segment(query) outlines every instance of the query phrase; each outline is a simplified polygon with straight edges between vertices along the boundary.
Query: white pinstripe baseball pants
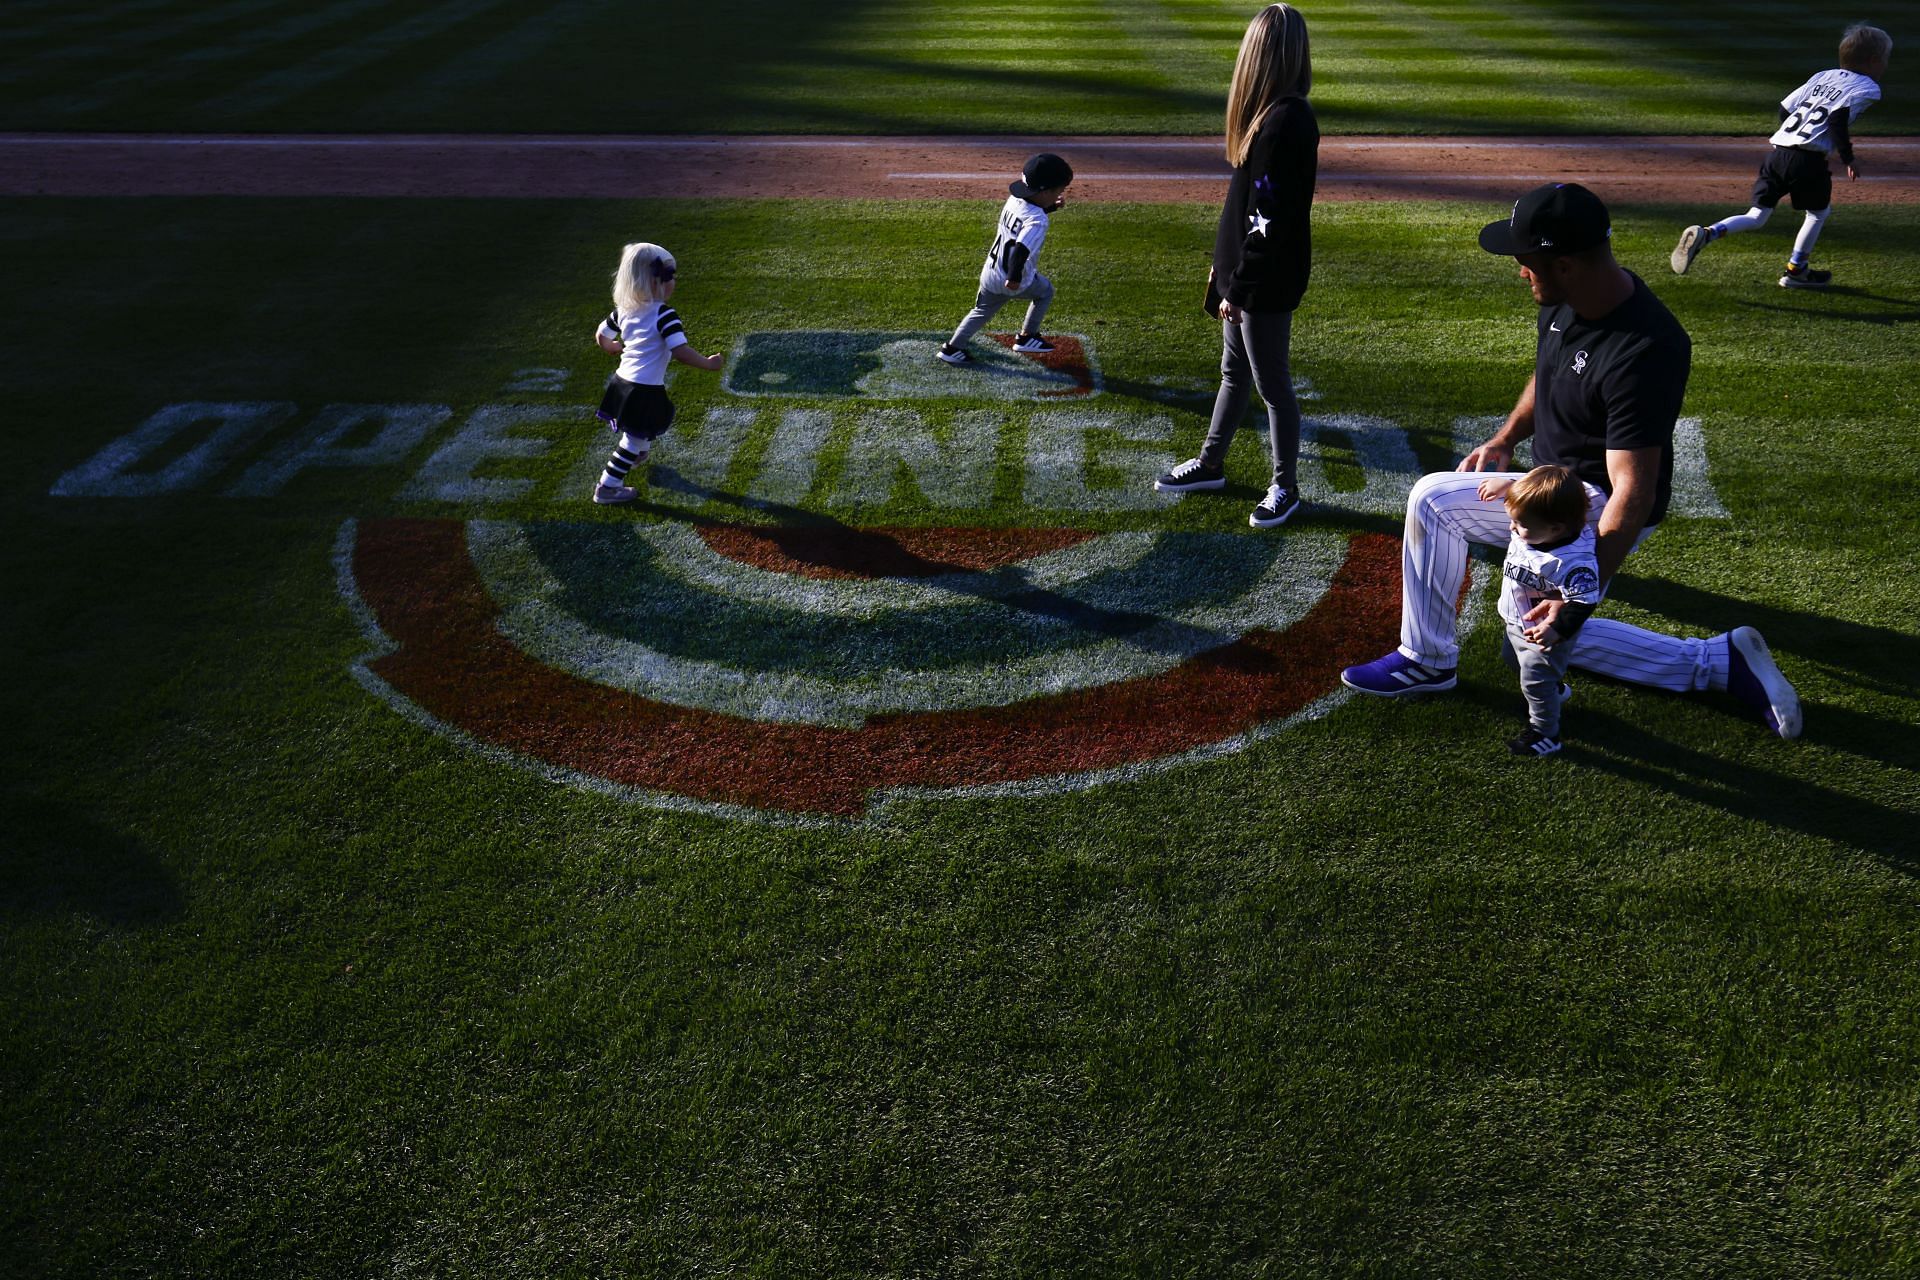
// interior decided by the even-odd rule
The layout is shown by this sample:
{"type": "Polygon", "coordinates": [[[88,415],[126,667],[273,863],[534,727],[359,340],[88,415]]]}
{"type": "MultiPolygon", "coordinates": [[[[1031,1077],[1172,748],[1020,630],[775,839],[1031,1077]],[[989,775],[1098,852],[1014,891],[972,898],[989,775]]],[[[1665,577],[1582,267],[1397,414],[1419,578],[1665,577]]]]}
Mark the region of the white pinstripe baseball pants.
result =
{"type": "MultiPolygon", "coordinates": [[[[1457,603],[1467,570],[1470,543],[1505,547],[1511,532],[1504,502],[1478,499],[1479,484],[1503,473],[1441,472],[1423,475],[1409,494],[1403,546],[1403,601],[1400,654],[1427,666],[1448,669],[1458,666],[1457,603]]],[[[1597,616],[1589,619],[1572,642],[1570,665],[1628,682],[1679,692],[1727,688],[1729,665],[1727,634],[1705,638],[1679,638],[1597,616]]],[[[1589,484],[1589,523],[1599,520],[1607,495],[1589,484]]],[[[1520,473],[1504,473],[1517,480],[1520,473]]]]}

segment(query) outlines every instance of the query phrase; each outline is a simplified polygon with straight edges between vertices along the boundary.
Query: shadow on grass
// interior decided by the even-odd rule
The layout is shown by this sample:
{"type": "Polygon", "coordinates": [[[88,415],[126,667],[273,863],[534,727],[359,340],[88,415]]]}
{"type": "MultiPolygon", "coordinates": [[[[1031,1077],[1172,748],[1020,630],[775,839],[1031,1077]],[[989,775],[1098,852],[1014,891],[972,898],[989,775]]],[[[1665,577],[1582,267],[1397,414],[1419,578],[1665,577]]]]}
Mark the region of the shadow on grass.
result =
{"type": "Polygon", "coordinates": [[[1848,321],[1886,326],[1920,322],[1920,300],[1891,297],[1848,286],[1834,286],[1819,292],[1828,297],[1845,297],[1885,304],[1906,309],[1895,311],[1860,312],[1841,310],[1823,310],[1777,303],[1761,302],[1743,298],[1732,299],[1735,305],[1752,310],[1761,310],[1789,314],[1796,319],[1814,319],[1832,322],[1848,321]]]}
{"type": "Polygon", "coordinates": [[[155,925],[180,917],[185,904],[175,877],[141,843],[126,834],[79,815],[75,810],[40,799],[14,799],[4,807],[9,830],[4,861],[0,863],[0,913],[51,916],[85,914],[113,927],[134,928],[155,925]]]}
{"type": "MultiPolygon", "coordinates": [[[[987,593],[974,584],[981,580],[978,574],[952,572],[962,568],[923,558],[883,531],[850,525],[834,516],[765,499],[724,492],[690,481],[668,466],[656,466],[648,475],[648,485],[779,520],[769,527],[831,532],[843,547],[857,548],[871,563],[891,567],[893,576],[914,578],[930,586],[1034,616],[1052,619],[1093,635],[1124,641],[1142,651],[1184,658],[1230,645],[1240,638],[1239,634],[1190,624],[1168,627],[1169,620],[1156,613],[1105,608],[1044,588],[987,593]]],[[[698,526],[718,522],[689,517],[684,509],[643,500],[627,504],[627,508],[698,526]]],[[[1025,570],[1010,565],[1009,573],[1023,578],[1025,570]]]]}

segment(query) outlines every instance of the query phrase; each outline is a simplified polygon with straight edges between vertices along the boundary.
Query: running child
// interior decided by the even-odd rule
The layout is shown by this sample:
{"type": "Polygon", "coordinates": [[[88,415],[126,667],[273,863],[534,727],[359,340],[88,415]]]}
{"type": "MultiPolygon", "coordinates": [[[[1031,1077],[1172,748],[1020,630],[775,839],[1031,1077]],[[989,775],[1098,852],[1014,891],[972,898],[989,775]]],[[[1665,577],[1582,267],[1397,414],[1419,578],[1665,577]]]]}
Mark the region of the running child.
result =
{"type": "Polygon", "coordinates": [[[1837,152],[1850,180],[1857,180],[1860,170],[1851,145],[1850,124],[1882,96],[1879,82],[1885,76],[1893,44],[1887,33],[1876,27],[1860,23],[1845,29],[1839,48],[1839,68],[1821,72],[1780,101],[1780,126],[1770,138],[1773,148],[1760,167],[1749,211],[1706,226],[1693,225],[1685,229],[1669,259],[1673,271],[1684,275],[1705,246],[1726,235],[1757,229],[1766,223],[1783,195],[1805,215],[1779,286],[1814,290],[1830,285],[1831,272],[1811,268],[1809,259],[1831,209],[1832,183],[1828,155],[1837,152]]]}
{"type": "Polygon", "coordinates": [[[1038,354],[1055,350],[1040,334],[1040,325],[1055,293],[1051,280],[1038,272],[1035,263],[1048,231],[1049,215],[1061,208],[1074,173],[1066,160],[1049,152],[1032,156],[1023,167],[1021,178],[1010,184],[1008,198],[999,215],[995,238],[981,273],[975,304],[946,343],[937,350],[937,358],[951,365],[965,365],[973,360],[966,348],[970,341],[1009,300],[1027,298],[1029,305],[1013,350],[1038,354]]]}
{"type": "Polygon", "coordinates": [[[664,385],[668,359],[711,372],[722,368],[723,355],[702,356],[690,345],[676,311],[666,304],[675,290],[676,264],[672,255],[658,245],[644,242],[625,245],[613,286],[614,308],[596,330],[595,340],[605,352],[621,357],[616,371],[609,376],[597,415],[617,437],[617,444],[594,488],[592,500],[599,505],[631,502],[639,495],[624,482],[633,468],[647,459],[654,441],[670,427],[675,412],[664,385]]]}
{"type": "Polygon", "coordinates": [[[1502,655],[1518,670],[1530,720],[1527,729],[1506,744],[1515,755],[1541,757],[1561,750],[1560,711],[1571,690],[1563,681],[1573,654],[1575,636],[1602,599],[1594,527],[1587,522],[1589,496],[1580,478],[1568,467],[1543,464],[1518,478],[1489,479],[1480,485],[1477,496],[1484,502],[1504,496],[1511,532],[1504,568],[1498,610],[1506,626],[1502,655]],[[1551,624],[1540,619],[1542,602],[1556,599],[1568,602],[1551,624]]]}

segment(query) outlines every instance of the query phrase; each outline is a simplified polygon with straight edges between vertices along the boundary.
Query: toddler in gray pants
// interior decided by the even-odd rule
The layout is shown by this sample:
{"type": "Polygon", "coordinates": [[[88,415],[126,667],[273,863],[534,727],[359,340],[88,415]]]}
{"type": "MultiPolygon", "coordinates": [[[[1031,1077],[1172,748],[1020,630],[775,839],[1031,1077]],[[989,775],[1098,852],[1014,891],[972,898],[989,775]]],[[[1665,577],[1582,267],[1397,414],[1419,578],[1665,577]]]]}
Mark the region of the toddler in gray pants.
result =
{"type": "Polygon", "coordinates": [[[1597,567],[1595,532],[1586,521],[1590,501],[1585,485],[1568,467],[1539,466],[1517,479],[1489,479],[1479,490],[1482,501],[1504,496],[1511,530],[1498,609],[1507,629],[1502,653],[1518,670],[1528,709],[1529,727],[1506,744],[1515,755],[1542,757],[1561,750],[1560,710],[1570,691],[1562,681],[1574,653],[1576,634],[1604,596],[1597,567]],[[1545,601],[1566,602],[1549,625],[1545,601]]]}

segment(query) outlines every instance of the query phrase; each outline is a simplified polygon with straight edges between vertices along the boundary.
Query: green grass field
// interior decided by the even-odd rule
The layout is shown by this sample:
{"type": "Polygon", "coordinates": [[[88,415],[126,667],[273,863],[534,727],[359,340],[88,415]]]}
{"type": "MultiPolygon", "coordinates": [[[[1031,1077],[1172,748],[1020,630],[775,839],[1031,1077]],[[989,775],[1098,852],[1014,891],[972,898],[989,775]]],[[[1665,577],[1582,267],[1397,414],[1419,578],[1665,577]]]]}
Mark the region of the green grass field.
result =
{"type": "MultiPolygon", "coordinates": [[[[829,6],[742,0],[726,5],[724,31],[703,5],[631,6],[596,0],[513,6],[497,0],[226,0],[222,4],[156,0],[77,8],[40,0],[14,0],[0,26],[9,57],[0,71],[0,129],[190,131],[464,131],[626,133],[1215,133],[1234,56],[1253,5],[1211,0],[1040,0],[1030,3],[847,0],[829,6]]],[[[1330,0],[1306,6],[1315,46],[1316,98],[1324,130],[1335,133],[1767,133],[1777,99],[1833,61],[1840,29],[1863,14],[1847,5],[1800,3],[1578,5],[1552,0],[1491,4],[1443,0],[1330,0]]],[[[1860,133],[1920,133],[1920,101],[1897,53],[1885,98],[1860,133]]],[[[1920,7],[1903,0],[1867,14],[1896,37],[1920,27],[1920,7]]]]}
{"type": "MultiPolygon", "coordinates": [[[[795,525],[1053,527],[1208,536],[1212,548],[1268,547],[1243,522],[1263,480],[1257,431],[1237,442],[1228,496],[1138,507],[1036,508],[1034,442],[1066,409],[1011,401],[748,397],[682,370],[677,465],[694,469],[714,410],[755,409],[739,450],[706,490],[654,493],[639,512],[592,508],[576,470],[603,436],[584,414],[608,365],[588,340],[619,243],[644,234],[680,255],[680,309],[702,350],[791,329],[942,331],[965,309],[988,204],[38,200],[0,203],[13,304],[1,312],[6,686],[0,910],[9,979],[0,1038],[0,1271],[16,1275],[1500,1275],[1905,1276],[1920,1268],[1915,704],[1920,234],[1906,209],[1841,209],[1820,249],[1844,285],[1823,297],[1776,289],[1781,229],[1717,244],[1682,281],[1663,262],[1690,209],[1618,207],[1618,243],[1696,338],[1690,397],[1725,518],[1677,518],[1628,563],[1609,610],[1692,635],[1757,624],[1809,704],[1803,741],[1776,741],[1730,702],[1581,681],[1562,758],[1519,764],[1501,749],[1522,708],[1489,626],[1467,639],[1460,692],[1414,706],[1347,703],[1219,758],[1067,793],[904,799],[864,820],[790,824],[656,808],[511,765],[398,714],[351,675],[368,642],[340,592],[333,556],[343,521],[486,519],[532,530],[548,559],[701,518],[795,525]],[[61,480],[169,404],[286,401],[298,409],[191,485],[146,497],[55,496],[61,480]],[[448,419],[388,462],[304,472],[268,498],[227,492],[299,446],[331,404],[445,405],[448,419]],[[858,452],[901,427],[903,406],[946,437],[994,423],[982,484],[938,503],[912,483],[860,498],[858,452]],[[478,408],[545,409],[543,454],[483,462],[473,477],[519,487],[459,503],[409,489],[478,408]],[[812,481],[757,505],[791,409],[828,415],[812,481]]],[[[1426,467],[1450,458],[1455,419],[1503,413],[1529,369],[1533,310],[1510,265],[1472,247],[1488,208],[1400,203],[1318,209],[1317,268],[1293,347],[1310,415],[1397,423],[1426,467]]],[[[1061,292],[1048,327],[1095,345],[1109,423],[1168,418],[1172,457],[1199,440],[1219,337],[1196,310],[1213,217],[1202,207],[1105,205],[1061,214],[1045,254],[1061,292]]],[[[1281,544],[1397,533],[1396,520],[1329,501],[1281,544]]],[[[1140,485],[1157,448],[1115,439],[1093,482],[1140,485]]],[[[1331,441],[1323,484],[1358,493],[1360,464],[1331,441]]],[[[744,633],[707,643],[767,664],[793,656],[744,633]]],[[[123,473],[160,485],[190,440],[123,473]]],[[[1195,28],[1217,7],[1155,6],[1195,28]]]]}

